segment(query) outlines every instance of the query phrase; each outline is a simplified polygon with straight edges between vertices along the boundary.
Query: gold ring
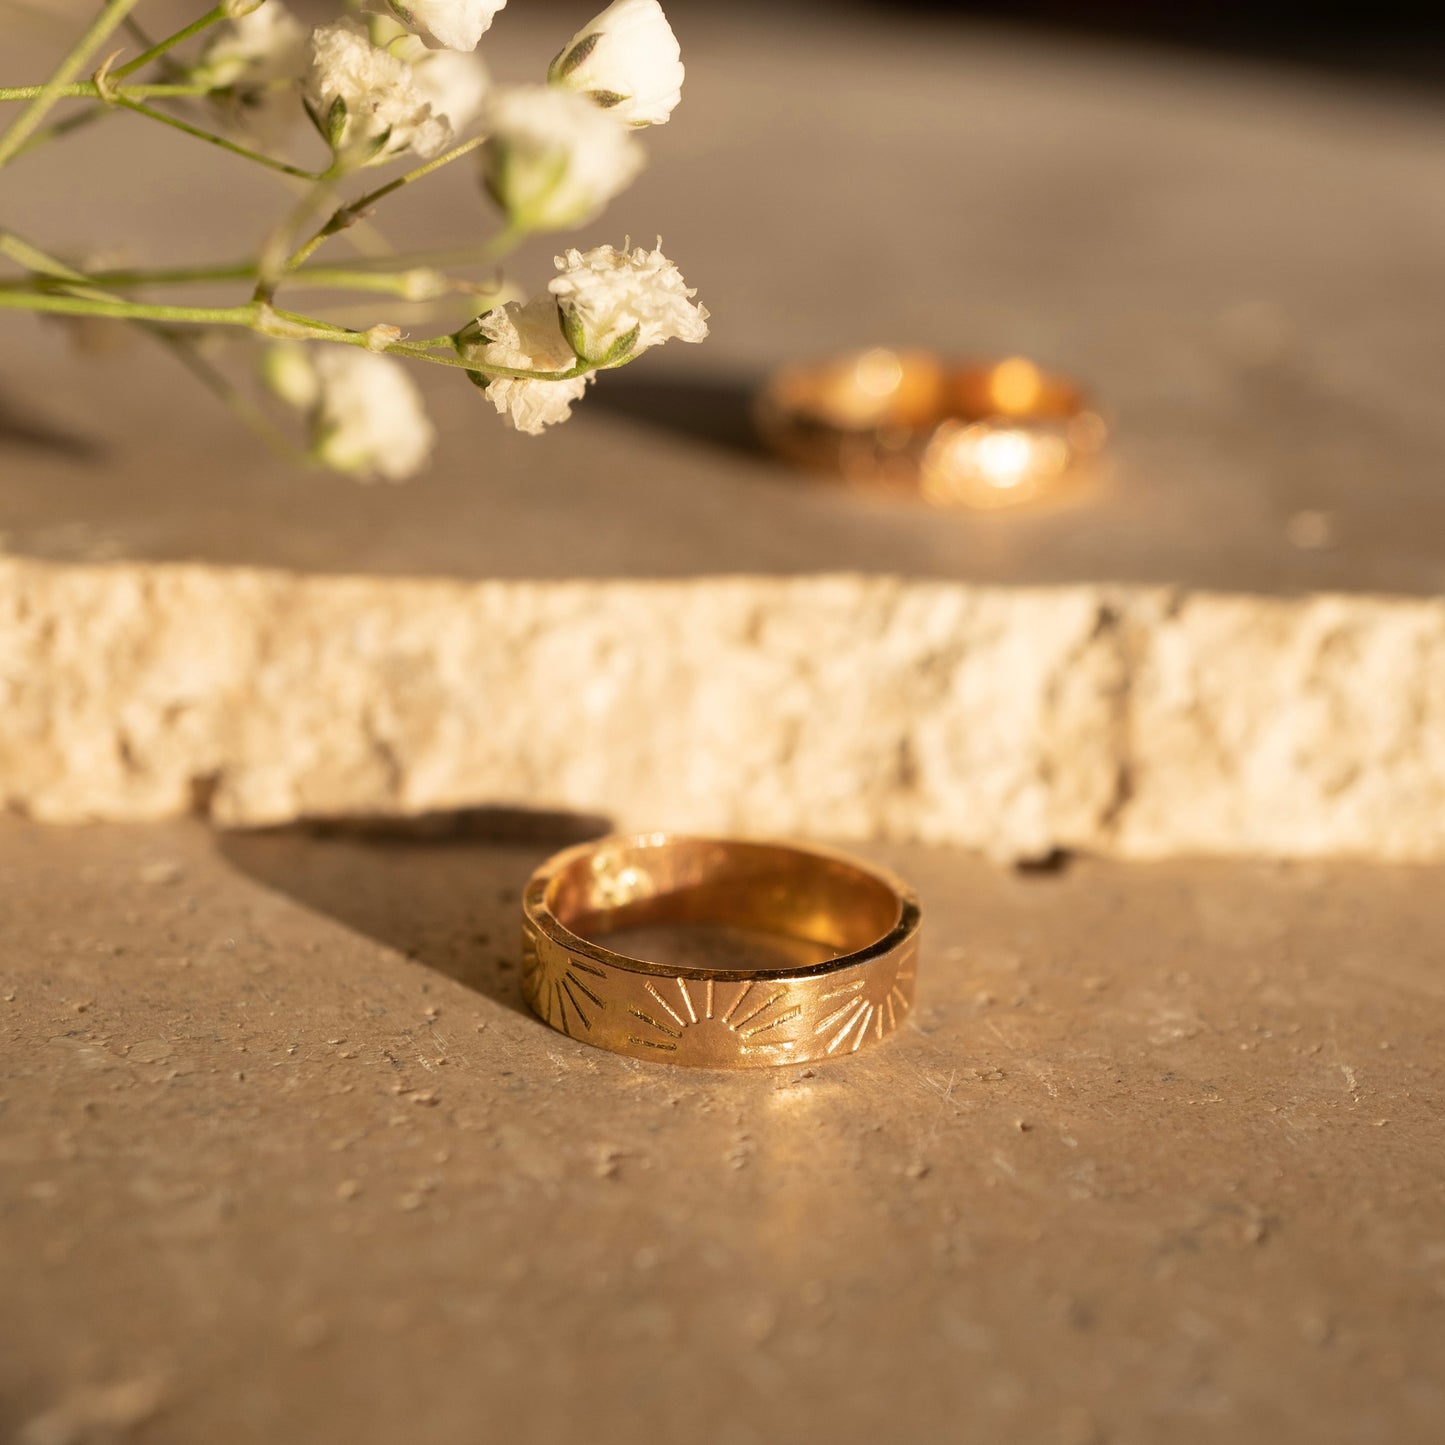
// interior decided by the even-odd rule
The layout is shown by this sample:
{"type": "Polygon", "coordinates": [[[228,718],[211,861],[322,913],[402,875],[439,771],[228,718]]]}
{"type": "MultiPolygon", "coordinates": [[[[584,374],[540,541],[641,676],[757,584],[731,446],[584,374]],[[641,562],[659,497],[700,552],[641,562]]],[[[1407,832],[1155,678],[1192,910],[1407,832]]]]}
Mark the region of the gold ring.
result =
{"type": "Polygon", "coordinates": [[[786,367],[773,374],[756,399],[755,416],[764,439],[778,455],[797,466],[834,475],[858,486],[915,495],[936,506],[994,509],[1058,496],[1088,473],[1103,446],[1107,428],[1080,386],[1019,356],[987,364],[947,364],[928,352],[876,348],[813,365],[786,367]]]}
{"type": "Polygon", "coordinates": [[[546,1023],[575,1039],[641,1059],[712,1068],[739,1068],[790,1064],[851,1054],[883,1040],[903,1022],[913,1005],[920,909],[912,889],[887,873],[832,851],[771,843],[654,834],[611,837],[560,852],[535,872],[523,895],[523,991],[529,1005],[546,1023]]]}

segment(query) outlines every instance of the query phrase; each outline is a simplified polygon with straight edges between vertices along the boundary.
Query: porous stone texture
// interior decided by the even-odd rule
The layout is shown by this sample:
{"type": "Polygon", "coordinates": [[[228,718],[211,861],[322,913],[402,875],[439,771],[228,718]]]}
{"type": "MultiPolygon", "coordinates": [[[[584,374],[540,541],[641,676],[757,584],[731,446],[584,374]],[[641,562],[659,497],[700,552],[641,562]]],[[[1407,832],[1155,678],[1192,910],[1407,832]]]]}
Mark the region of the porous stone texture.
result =
{"type": "Polygon", "coordinates": [[[1022,859],[1068,848],[1146,857],[1186,853],[1369,856],[1403,861],[1445,858],[1445,603],[1360,597],[1245,598],[1122,587],[997,588],[860,576],[702,579],[690,582],[508,583],[299,576],[261,570],[176,566],[82,567],[11,561],[0,564],[0,790],[12,809],[49,821],[156,818],[198,809],[231,826],[330,814],[411,813],[483,803],[568,810],[610,817],[618,826],[907,839],[967,845],[1022,859]]]}
{"type": "Polygon", "coordinates": [[[1124,866],[1093,858],[1023,874],[963,852],[894,845],[866,850],[917,886],[926,918],[915,1014],[880,1047],[810,1067],[714,1073],[627,1060],[550,1031],[521,1004],[518,894],[533,867],[576,830],[354,833],[306,828],[215,836],[192,823],[54,830],[0,819],[0,1437],[10,1445],[637,1445],[812,1445],[1438,1445],[1445,1402],[1445,1204],[1438,1165],[1445,1147],[1445,983],[1439,957],[1445,902],[1438,869],[1190,860],[1124,866]]]}

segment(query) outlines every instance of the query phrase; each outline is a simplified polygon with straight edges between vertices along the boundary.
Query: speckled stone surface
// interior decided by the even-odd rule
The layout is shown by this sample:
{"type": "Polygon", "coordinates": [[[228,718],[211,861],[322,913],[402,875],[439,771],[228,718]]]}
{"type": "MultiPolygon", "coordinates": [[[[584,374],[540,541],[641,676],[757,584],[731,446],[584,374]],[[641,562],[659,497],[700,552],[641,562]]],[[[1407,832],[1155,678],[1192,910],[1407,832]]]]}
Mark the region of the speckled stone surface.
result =
{"type": "Polygon", "coordinates": [[[876,1051],[809,1068],[723,1075],[633,1062],[566,1040],[519,1003],[518,891],[536,861],[588,829],[584,820],[493,815],[434,820],[412,837],[384,828],[213,835],[194,825],[0,831],[0,1436],[19,1445],[124,1440],[139,1445],[591,1440],[1012,1442],[1016,1445],[1242,1441],[1287,1445],[1434,1445],[1445,1400],[1445,1204],[1440,1193],[1445,899],[1438,870],[1337,865],[1083,863],[1026,876],[947,849],[874,849],[920,889],[926,929],[915,1020],[876,1051]]]}

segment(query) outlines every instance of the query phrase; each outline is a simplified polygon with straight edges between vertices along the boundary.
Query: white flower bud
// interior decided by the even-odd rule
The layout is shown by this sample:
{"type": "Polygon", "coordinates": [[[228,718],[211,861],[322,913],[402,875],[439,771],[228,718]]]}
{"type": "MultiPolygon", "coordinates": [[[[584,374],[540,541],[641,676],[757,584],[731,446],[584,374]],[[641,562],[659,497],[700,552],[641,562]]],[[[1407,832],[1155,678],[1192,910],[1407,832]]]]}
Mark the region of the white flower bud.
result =
{"type": "Polygon", "coordinates": [[[437,299],[451,291],[451,282],[445,273],[433,268],[415,267],[401,273],[400,296],[406,301],[419,302],[437,299]]]}
{"type": "Polygon", "coordinates": [[[243,18],[257,11],[266,0],[222,0],[220,8],[224,16],[228,19],[236,19],[243,18]]]}
{"type": "Polygon", "coordinates": [[[299,116],[294,91],[275,82],[299,82],[306,74],[309,62],[308,36],[304,27],[279,0],[268,0],[232,21],[217,27],[190,73],[191,79],[227,93],[211,97],[226,124],[273,145],[280,142],[299,116]]]}
{"type": "Polygon", "coordinates": [[[426,416],[420,394],[404,366],[395,359],[347,347],[319,345],[313,357],[320,393],[311,415],[312,450],[317,459],[330,468],[365,479],[377,475],[393,481],[403,480],[423,468],[435,441],[435,431],[426,416]]]}
{"type": "Polygon", "coordinates": [[[426,158],[439,153],[453,138],[447,117],[435,113],[415,83],[413,67],[401,58],[373,45],[361,23],[349,17],[317,29],[312,36],[313,57],[305,91],[311,115],[343,165],[353,167],[382,163],[409,149],[426,158]]]}
{"type": "Polygon", "coordinates": [[[643,164],[642,150],[623,125],[576,94],[544,85],[503,88],[494,94],[488,111],[493,134],[484,151],[484,175],[489,191],[514,224],[529,230],[560,230],[590,220],[635,177],[643,164]]]}
{"type": "Polygon", "coordinates": [[[364,333],[366,349],[374,353],[384,353],[396,342],[401,339],[402,333],[400,328],[392,324],[376,323],[364,333]]]}
{"type": "Polygon", "coordinates": [[[465,52],[474,50],[483,34],[489,29],[497,13],[505,7],[506,0],[387,0],[388,7],[403,23],[416,32],[433,47],[465,52]]]}
{"type": "Polygon", "coordinates": [[[461,135],[480,116],[490,89],[490,76],[480,57],[449,50],[422,50],[421,55],[412,60],[412,79],[418,95],[429,104],[434,115],[445,117],[455,135],[461,135]]]}
{"type": "Polygon", "coordinates": [[[708,333],[706,308],[691,302],[696,290],[687,287],[677,267],[664,256],[659,246],[650,253],[643,248],[619,251],[607,244],[584,253],[572,248],[554,260],[560,273],[548,287],[558,301],[569,336],[578,355],[598,364],[610,364],[672,338],[699,343],[708,333]],[[620,345],[628,336],[633,338],[629,346],[620,345]]]}
{"type": "MultiPolygon", "coordinates": [[[[479,318],[475,324],[484,341],[472,358],[493,366],[524,370],[567,371],[576,365],[572,350],[562,332],[557,305],[550,295],[542,294],[524,305],[512,302],[479,318]]],[[[538,436],[547,426],[564,421],[570,416],[571,403],[583,396],[590,377],[584,375],[560,381],[521,378],[493,377],[486,383],[486,392],[500,414],[519,431],[538,436]]]]}
{"type": "Polygon", "coordinates": [[[265,0],[264,4],[241,17],[216,29],[192,73],[194,77],[217,87],[258,86],[274,80],[301,79],[307,68],[306,31],[280,0],[265,0]]]}
{"type": "Polygon", "coordinates": [[[323,466],[365,479],[378,475],[394,481],[404,480],[422,468],[429,456],[436,437],[418,391],[406,370],[397,360],[349,347],[284,343],[268,348],[262,362],[263,380],[278,397],[298,410],[307,411],[311,453],[323,466]]]}
{"type": "Polygon", "coordinates": [[[549,68],[548,81],[588,96],[625,124],[635,127],[665,123],[678,103],[686,69],[680,61],[680,47],[658,0],[617,0],[576,34],[549,68]]]}
{"type": "Polygon", "coordinates": [[[320,381],[303,344],[281,342],[266,348],[261,359],[261,375],[264,383],[274,395],[296,410],[307,410],[316,404],[320,393],[320,381]]]}

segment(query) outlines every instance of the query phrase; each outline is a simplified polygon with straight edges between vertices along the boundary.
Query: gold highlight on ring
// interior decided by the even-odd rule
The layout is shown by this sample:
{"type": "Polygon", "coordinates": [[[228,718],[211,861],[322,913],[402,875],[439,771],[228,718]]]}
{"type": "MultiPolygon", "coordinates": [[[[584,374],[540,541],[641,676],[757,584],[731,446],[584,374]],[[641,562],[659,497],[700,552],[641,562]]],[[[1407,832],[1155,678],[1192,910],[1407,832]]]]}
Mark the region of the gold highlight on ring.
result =
{"type": "Polygon", "coordinates": [[[845,1056],[882,1041],[905,1021],[913,1005],[920,911],[911,889],[887,873],[832,851],[768,843],[663,834],[606,838],[559,853],[534,874],[523,897],[523,991],[528,1003],[547,1024],[575,1039],[653,1062],[720,1068],[771,1066],[845,1056]]]}
{"type": "Polygon", "coordinates": [[[855,485],[914,494],[935,506],[993,509],[1062,496],[1087,474],[1105,443],[1105,424],[1073,381],[1044,371],[1023,356],[987,364],[948,365],[929,352],[876,348],[815,365],[784,368],[772,377],[758,398],[756,416],[763,436],[777,453],[798,466],[838,476],[855,485]]]}

